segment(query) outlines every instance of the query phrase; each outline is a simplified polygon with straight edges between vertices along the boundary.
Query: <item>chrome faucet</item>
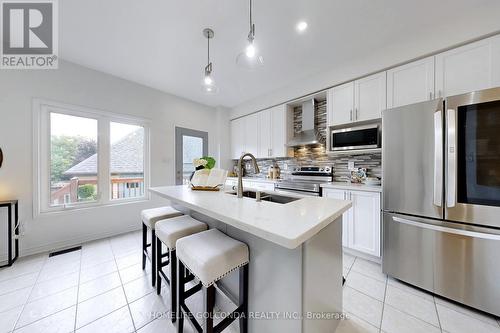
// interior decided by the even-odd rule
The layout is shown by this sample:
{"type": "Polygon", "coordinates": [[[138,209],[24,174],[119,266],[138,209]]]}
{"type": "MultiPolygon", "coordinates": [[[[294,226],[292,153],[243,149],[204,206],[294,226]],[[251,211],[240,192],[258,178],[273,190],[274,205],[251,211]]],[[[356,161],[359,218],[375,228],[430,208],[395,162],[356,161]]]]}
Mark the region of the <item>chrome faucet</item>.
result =
{"type": "Polygon", "coordinates": [[[239,198],[243,198],[243,182],[242,178],[243,176],[242,163],[244,158],[248,156],[249,157],[253,160],[253,164],[255,173],[259,173],[260,171],[255,158],[251,153],[244,153],[240,158],[238,162],[238,180],[237,197],[239,198]]]}

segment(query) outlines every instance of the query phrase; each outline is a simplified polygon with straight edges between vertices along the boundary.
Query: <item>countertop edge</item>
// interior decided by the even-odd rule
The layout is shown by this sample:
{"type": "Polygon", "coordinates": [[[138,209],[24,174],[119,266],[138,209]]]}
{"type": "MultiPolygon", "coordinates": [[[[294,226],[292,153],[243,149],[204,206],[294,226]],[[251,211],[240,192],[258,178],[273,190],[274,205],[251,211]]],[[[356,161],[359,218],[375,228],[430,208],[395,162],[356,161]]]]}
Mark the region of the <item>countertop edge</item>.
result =
{"type": "Polygon", "coordinates": [[[181,204],[187,208],[191,209],[207,216],[221,221],[241,230],[289,249],[296,249],[322,230],[324,228],[339,218],[346,211],[352,207],[352,203],[350,202],[343,207],[339,209],[336,213],[320,222],[310,229],[293,239],[266,232],[255,227],[248,227],[248,225],[218,213],[179,199],[162,192],[161,191],[161,187],[153,187],[149,188],[149,191],[169,200],[175,203],[181,204]]]}

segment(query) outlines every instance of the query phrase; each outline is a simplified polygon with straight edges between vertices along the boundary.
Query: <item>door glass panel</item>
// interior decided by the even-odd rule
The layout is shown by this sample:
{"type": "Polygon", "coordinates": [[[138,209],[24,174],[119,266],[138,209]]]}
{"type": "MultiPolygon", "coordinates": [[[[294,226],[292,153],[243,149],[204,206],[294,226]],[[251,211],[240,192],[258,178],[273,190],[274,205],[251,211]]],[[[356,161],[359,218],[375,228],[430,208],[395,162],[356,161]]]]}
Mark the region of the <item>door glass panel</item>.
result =
{"type": "Polygon", "coordinates": [[[198,158],[203,157],[203,140],[201,137],[197,137],[185,135],[183,135],[182,139],[183,159],[182,170],[183,180],[183,184],[186,184],[189,180],[192,173],[195,169],[193,164],[193,160],[198,158]]]}
{"type": "Polygon", "coordinates": [[[458,202],[463,203],[492,206],[500,206],[500,101],[479,104],[459,107],[458,110],[458,191],[457,196],[458,202]]]}

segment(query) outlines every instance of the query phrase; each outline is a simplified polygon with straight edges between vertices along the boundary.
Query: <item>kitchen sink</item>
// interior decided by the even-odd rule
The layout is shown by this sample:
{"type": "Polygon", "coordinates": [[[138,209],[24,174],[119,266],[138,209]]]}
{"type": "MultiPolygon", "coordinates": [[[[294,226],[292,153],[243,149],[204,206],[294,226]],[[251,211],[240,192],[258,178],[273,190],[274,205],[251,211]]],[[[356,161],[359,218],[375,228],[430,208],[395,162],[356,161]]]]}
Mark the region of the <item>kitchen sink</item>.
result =
{"type": "MultiPolygon", "coordinates": [[[[265,201],[277,203],[281,204],[285,204],[301,199],[299,198],[286,196],[282,195],[267,193],[265,192],[261,192],[261,201],[265,201]]],[[[243,197],[251,198],[256,199],[257,195],[256,191],[245,190],[247,191],[243,191],[243,197]]],[[[229,194],[233,195],[237,195],[237,192],[226,192],[229,194]]]]}

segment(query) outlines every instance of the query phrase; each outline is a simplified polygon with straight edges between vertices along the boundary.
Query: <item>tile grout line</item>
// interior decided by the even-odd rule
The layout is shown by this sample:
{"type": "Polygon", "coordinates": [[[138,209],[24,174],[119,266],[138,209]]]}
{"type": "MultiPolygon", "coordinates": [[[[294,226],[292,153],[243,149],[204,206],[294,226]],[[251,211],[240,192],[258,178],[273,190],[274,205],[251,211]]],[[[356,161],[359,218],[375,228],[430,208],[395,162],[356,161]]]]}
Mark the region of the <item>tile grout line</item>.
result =
{"type": "Polygon", "coordinates": [[[443,331],[443,327],[442,329],[441,321],[437,307],[436,300],[434,296],[433,297],[433,301],[436,312],[437,317],[440,330],[441,330],[442,333],[443,331]]]}
{"type": "Polygon", "coordinates": [[[82,261],[83,249],[83,245],[80,251],[80,262],[78,278],[77,292],[76,305],[75,312],[74,327],[73,332],[76,332],[76,328],[78,315],[78,311],[79,295],[80,283],[81,275],[82,261]]]}
{"type": "Polygon", "coordinates": [[[17,317],[12,328],[9,332],[14,332],[21,316],[24,311],[25,308],[28,303],[29,298],[30,298],[34,288],[43,268],[44,268],[48,259],[48,253],[47,253],[42,265],[39,270],[36,278],[34,283],[31,287],[31,289],[27,299],[24,303],[21,310],[17,316],[17,317]]]}
{"type": "Polygon", "coordinates": [[[382,326],[384,313],[386,301],[387,292],[388,278],[386,275],[385,287],[384,294],[384,298],[382,304],[382,310],[380,322],[379,327],[379,332],[382,332],[382,326]]]}
{"type": "Polygon", "coordinates": [[[123,281],[121,275],[119,268],[118,270],[118,265],[117,263],[115,254],[113,250],[113,248],[111,245],[111,249],[115,263],[116,267],[117,265],[117,270],[120,281],[120,284],[127,304],[126,305],[128,309],[129,313],[132,323],[134,331],[135,332],[137,332],[137,330],[133,316],[130,308],[130,304],[128,300],[127,294],[126,294],[123,281]]]}

